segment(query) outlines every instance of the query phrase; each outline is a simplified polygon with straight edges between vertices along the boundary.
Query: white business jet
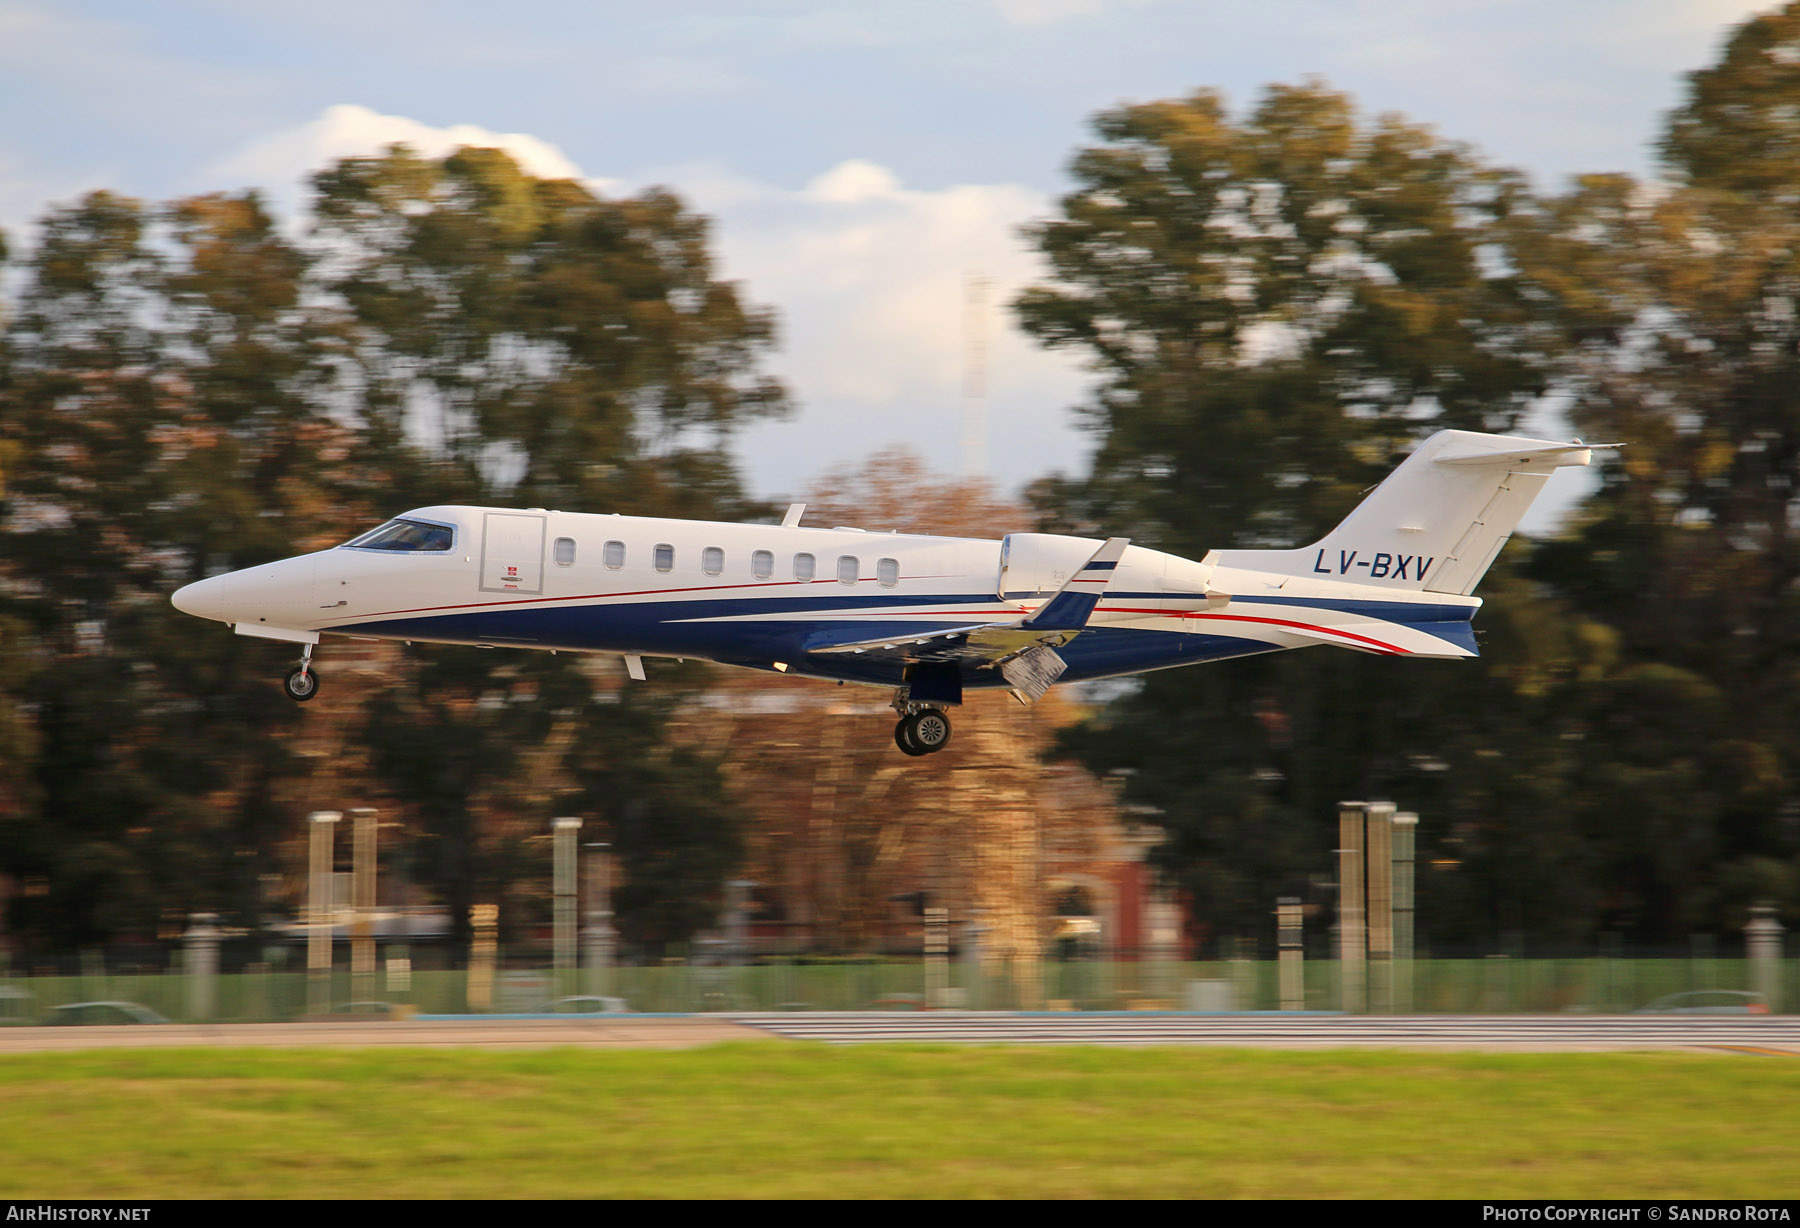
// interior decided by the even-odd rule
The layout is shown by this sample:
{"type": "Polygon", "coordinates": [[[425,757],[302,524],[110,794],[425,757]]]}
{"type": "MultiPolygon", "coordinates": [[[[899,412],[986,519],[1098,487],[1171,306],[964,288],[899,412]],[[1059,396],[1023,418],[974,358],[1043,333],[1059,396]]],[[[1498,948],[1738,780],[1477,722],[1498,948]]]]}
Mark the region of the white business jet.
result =
{"type": "Polygon", "coordinates": [[[619,655],[638,680],[646,657],[698,658],[755,669],[894,688],[897,745],[910,756],[940,751],[951,737],[949,713],[970,690],[1000,688],[1029,704],[1056,682],[1103,678],[1322,643],[1383,655],[1456,658],[1478,655],[1470,620],[1482,602],[1469,596],[1554,468],[1590,464],[1593,446],[1444,430],[1430,437],[1323,540],[1302,549],[1213,550],[1198,562],[1111,539],[1014,532],[997,541],[801,526],[804,505],[794,505],[779,526],[438,505],[413,510],[335,548],[201,580],[172,595],[178,610],[233,625],[236,633],[303,644],[300,666],[284,680],[293,700],[311,700],[320,690],[311,655],[323,635],[619,655]]]}

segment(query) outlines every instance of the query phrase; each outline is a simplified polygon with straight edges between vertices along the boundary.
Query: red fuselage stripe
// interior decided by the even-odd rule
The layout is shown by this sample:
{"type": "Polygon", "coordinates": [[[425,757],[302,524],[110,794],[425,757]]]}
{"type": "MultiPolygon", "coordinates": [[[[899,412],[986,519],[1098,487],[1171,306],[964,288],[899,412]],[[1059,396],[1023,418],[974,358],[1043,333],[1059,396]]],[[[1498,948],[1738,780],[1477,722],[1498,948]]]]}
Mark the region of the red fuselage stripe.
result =
{"type": "MultiPolygon", "coordinates": [[[[658,590],[643,590],[606,593],[572,594],[563,596],[526,598],[390,610],[358,615],[357,619],[384,617],[401,614],[430,613],[556,602],[579,602],[645,596],[659,596],[690,592],[717,592],[751,588],[765,588],[817,584],[843,584],[839,579],[829,577],[803,581],[762,581],[750,584],[722,585],[706,585],[658,590]]],[[[938,576],[903,577],[908,580],[927,580],[949,578],[938,576]]],[[[873,583],[877,577],[862,577],[857,583],[873,583]]]]}
{"type": "Polygon", "coordinates": [[[1243,622],[1293,628],[1357,641],[1392,654],[1409,654],[1410,650],[1365,636],[1330,627],[1296,621],[1264,617],[1196,612],[1159,610],[1151,608],[1123,607],[1102,607],[1105,612],[1150,614],[1168,618],[1243,622]]]}

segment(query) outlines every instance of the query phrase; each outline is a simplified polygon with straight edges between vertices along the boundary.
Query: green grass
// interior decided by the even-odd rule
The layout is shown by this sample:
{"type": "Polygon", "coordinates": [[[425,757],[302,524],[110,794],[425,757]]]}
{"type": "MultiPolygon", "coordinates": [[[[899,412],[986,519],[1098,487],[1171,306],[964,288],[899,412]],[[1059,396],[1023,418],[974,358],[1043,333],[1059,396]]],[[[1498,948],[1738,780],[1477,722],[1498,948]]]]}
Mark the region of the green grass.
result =
{"type": "Polygon", "coordinates": [[[1790,1058],[1667,1054],[1507,1055],[1074,1048],[846,1047],[751,1043],[688,1051],[150,1050],[18,1055],[0,1059],[0,1198],[1101,1197],[1793,1198],[1799,1195],[1800,1062],[1790,1058]]]}

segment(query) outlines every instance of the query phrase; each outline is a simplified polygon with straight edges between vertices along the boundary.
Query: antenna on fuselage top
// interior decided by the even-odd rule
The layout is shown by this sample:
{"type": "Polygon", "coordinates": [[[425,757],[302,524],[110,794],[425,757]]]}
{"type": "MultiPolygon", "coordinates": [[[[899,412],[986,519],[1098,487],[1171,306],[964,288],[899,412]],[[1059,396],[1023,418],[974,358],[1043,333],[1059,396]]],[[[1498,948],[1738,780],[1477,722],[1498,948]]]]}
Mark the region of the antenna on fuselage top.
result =
{"type": "Polygon", "coordinates": [[[781,527],[798,527],[807,505],[803,503],[795,503],[790,505],[781,522],[781,527]]]}

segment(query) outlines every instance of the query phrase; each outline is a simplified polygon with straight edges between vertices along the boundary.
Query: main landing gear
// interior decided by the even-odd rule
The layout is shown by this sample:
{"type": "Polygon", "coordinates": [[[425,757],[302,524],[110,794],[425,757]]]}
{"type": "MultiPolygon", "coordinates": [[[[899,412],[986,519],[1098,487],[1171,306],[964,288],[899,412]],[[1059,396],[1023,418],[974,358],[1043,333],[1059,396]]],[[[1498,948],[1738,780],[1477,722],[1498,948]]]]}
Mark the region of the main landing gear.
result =
{"type": "Polygon", "coordinates": [[[921,708],[902,715],[895,728],[895,741],[900,750],[910,756],[923,756],[937,752],[947,745],[951,735],[951,725],[947,712],[936,708],[921,708]]]}
{"type": "Polygon", "coordinates": [[[318,676],[309,670],[314,645],[306,644],[303,648],[302,660],[298,669],[288,675],[284,681],[284,690],[289,697],[297,702],[306,702],[318,694],[319,685],[318,676]]]}

